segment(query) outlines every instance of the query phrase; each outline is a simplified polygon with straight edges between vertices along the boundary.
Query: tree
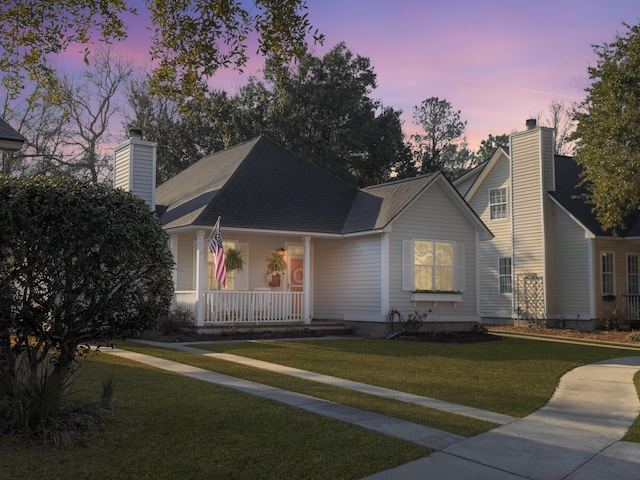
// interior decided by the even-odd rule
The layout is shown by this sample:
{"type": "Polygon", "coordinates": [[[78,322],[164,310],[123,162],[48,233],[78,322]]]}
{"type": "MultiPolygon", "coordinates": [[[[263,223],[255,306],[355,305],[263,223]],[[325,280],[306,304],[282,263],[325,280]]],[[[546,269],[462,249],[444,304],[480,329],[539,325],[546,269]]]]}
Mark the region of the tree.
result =
{"type": "Polygon", "coordinates": [[[0,257],[0,302],[4,308],[0,309],[0,333],[15,331],[15,343],[11,350],[13,356],[23,355],[28,362],[32,377],[38,373],[39,367],[54,358],[54,373],[67,378],[73,371],[79,345],[93,341],[102,342],[133,335],[153,325],[159,316],[167,311],[173,294],[172,272],[173,258],[167,246],[167,237],[154,214],[142,200],[129,193],[104,186],[84,183],[70,177],[51,177],[37,176],[17,178],[0,176],[0,257]]]}
{"type": "Polygon", "coordinates": [[[151,92],[148,80],[135,80],[130,83],[127,99],[134,113],[128,119],[129,124],[141,129],[146,140],[156,141],[157,147],[156,185],[160,185],[204,156],[222,149],[226,146],[221,135],[219,128],[229,122],[230,101],[224,92],[208,92],[205,98],[195,98],[188,101],[183,108],[171,98],[156,95],[151,92]]]}
{"type": "MultiPolygon", "coordinates": [[[[267,62],[264,71],[264,82],[254,77],[232,97],[222,92],[205,92],[202,99],[193,98],[186,109],[173,109],[167,115],[152,113],[153,107],[145,114],[142,105],[159,104],[147,95],[145,101],[141,95],[131,98],[137,118],[133,121],[144,129],[146,138],[160,140],[154,125],[161,118],[176,131],[161,134],[175,149],[169,153],[171,167],[167,174],[174,174],[190,165],[196,158],[191,155],[196,152],[200,157],[223,147],[229,147],[262,134],[270,136],[301,156],[354,185],[361,186],[379,183],[388,179],[393,171],[401,167],[409,154],[403,136],[399,111],[382,105],[370,95],[376,84],[376,77],[368,58],[352,54],[342,42],[321,58],[305,53],[297,64],[286,66],[279,62],[267,62]],[[199,145],[197,150],[187,150],[189,145],[199,145]],[[151,126],[148,131],[143,125],[151,126]]],[[[159,150],[159,172],[162,160],[159,150]]]]}
{"type": "Polygon", "coordinates": [[[420,164],[420,172],[425,173],[440,171],[445,169],[443,154],[446,147],[451,144],[456,142],[462,135],[466,126],[466,121],[459,120],[462,112],[453,110],[452,105],[447,101],[434,96],[426,99],[418,106],[414,106],[414,123],[421,127],[423,132],[412,135],[415,145],[415,161],[420,164]]]}
{"type": "Polygon", "coordinates": [[[480,146],[476,154],[480,159],[480,161],[485,161],[491,158],[495,152],[499,147],[509,147],[509,135],[505,134],[494,136],[490,133],[487,139],[481,141],[480,146]]]}
{"type": "Polygon", "coordinates": [[[575,129],[575,123],[573,117],[573,107],[567,105],[561,101],[552,101],[549,105],[546,115],[538,115],[538,124],[553,128],[555,132],[554,141],[554,153],[557,155],[572,155],[574,147],[574,145],[571,141],[571,136],[575,129]]]}
{"type": "Polygon", "coordinates": [[[60,79],[60,104],[70,124],[71,134],[66,146],[69,157],[65,166],[67,171],[80,178],[86,178],[94,183],[105,180],[109,176],[112,153],[102,154],[100,147],[107,139],[109,123],[115,114],[119,112],[118,95],[133,73],[134,69],[132,62],[122,57],[113,57],[109,50],[98,50],[90,67],[81,72],[78,80],[64,74],[60,79]]]}
{"type": "Polygon", "coordinates": [[[265,67],[266,85],[249,85],[250,93],[243,89],[241,110],[254,120],[240,123],[261,129],[251,133],[266,133],[304,158],[356,186],[364,186],[382,182],[388,179],[395,165],[400,161],[406,150],[399,112],[370,97],[376,86],[376,76],[368,58],[353,54],[344,43],[339,43],[321,58],[308,54],[304,55],[295,66],[284,68],[281,64],[270,62],[265,67]],[[256,111],[262,114],[256,118],[256,111]]]}
{"type": "MultiPolygon", "coordinates": [[[[323,38],[309,23],[305,0],[256,0],[248,5],[240,0],[185,1],[145,0],[143,5],[150,11],[152,24],[151,60],[157,61],[151,81],[153,90],[185,100],[199,93],[199,85],[221,67],[233,67],[241,69],[248,62],[247,50],[250,32],[256,31],[259,53],[285,60],[303,53],[307,33],[311,34],[315,41],[321,42],[323,38]]],[[[127,38],[126,17],[137,14],[137,9],[124,0],[0,0],[2,23],[0,30],[0,70],[6,73],[2,80],[4,87],[17,95],[24,88],[26,76],[46,87],[55,96],[57,84],[52,58],[74,46],[83,46],[85,63],[89,61],[91,44],[111,44],[127,38]]]]}
{"type": "Polygon", "coordinates": [[[627,32],[617,36],[613,42],[593,47],[597,57],[596,66],[587,68],[592,84],[586,89],[587,95],[575,115],[577,127],[572,139],[577,140],[575,160],[583,168],[582,181],[588,191],[586,199],[590,203],[603,229],[614,232],[625,229],[625,218],[632,213],[637,216],[640,200],[640,134],[638,130],[640,123],[640,25],[630,26],[626,24],[627,32]]]}
{"type": "Polygon", "coordinates": [[[469,149],[466,137],[465,137],[458,143],[451,143],[446,145],[442,153],[442,162],[443,166],[442,171],[449,179],[453,180],[459,177],[471,169],[479,163],[481,159],[474,152],[469,149]]]}
{"type": "Polygon", "coordinates": [[[2,174],[70,174],[97,183],[109,177],[112,152],[105,153],[101,147],[110,140],[108,130],[112,117],[120,111],[119,94],[134,71],[131,61],[112,56],[109,50],[97,50],[90,66],[77,73],[74,77],[63,75],[56,77],[58,97],[54,100],[37,89],[24,97],[13,100],[7,95],[2,106],[2,116],[12,120],[28,139],[22,151],[3,161],[2,174]]]}

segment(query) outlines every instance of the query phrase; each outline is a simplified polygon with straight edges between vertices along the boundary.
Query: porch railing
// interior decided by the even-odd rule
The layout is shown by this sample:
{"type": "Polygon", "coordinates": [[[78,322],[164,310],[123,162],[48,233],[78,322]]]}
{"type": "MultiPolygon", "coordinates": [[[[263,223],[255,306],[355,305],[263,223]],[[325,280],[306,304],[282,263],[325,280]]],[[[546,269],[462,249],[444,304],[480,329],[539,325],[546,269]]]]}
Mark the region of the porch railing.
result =
{"type": "MultiPolygon", "coordinates": [[[[211,291],[204,293],[204,324],[264,323],[303,321],[303,292],[242,291],[211,291]]],[[[174,293],[173,306],[178,306],[189,309],[196,315],[196,292],[190,291],[178,291],[174,293]]]]}
{"type": "Polygon", "coordinates": [[[640,295],[622,295],[623,305],[624,310],[627,316],[631,320],[640,320],[640,295]]]}

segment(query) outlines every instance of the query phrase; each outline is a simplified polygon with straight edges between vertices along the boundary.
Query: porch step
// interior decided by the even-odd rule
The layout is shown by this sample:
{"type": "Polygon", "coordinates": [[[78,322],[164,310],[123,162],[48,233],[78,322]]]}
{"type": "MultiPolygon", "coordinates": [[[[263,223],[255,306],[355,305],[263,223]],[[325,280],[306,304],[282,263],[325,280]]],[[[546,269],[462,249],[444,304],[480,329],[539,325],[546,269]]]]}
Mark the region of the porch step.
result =
{"type": "Polygon", "coordinates": [[[252,323],[244,322],[240,324],[212,325],[201,326],[194,329],[198,334],[213,335],[227,335],[231,333],[236,333],[249,332],[253,333],[264,332],[272,332],[275,338],[280,332],[283,336],[292,337],[299,333],[299,337],[319,337],[335,335],[349,335],[353,331],[343,323],[335,321],[312,321],[309,325],[302,322],[252,323]]]}

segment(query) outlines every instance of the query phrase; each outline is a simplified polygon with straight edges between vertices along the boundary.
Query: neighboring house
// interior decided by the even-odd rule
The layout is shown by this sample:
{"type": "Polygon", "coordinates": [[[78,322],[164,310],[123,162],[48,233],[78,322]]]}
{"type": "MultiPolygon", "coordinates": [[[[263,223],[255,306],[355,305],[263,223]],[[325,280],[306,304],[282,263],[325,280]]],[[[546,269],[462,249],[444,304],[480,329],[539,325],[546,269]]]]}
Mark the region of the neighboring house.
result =
{"type": "Polygon", "coordinates": [[[12,151],[16,151],[21,149],[26,139],[1,118],[0,119],[0,150],[12,151]]]}
{"type": "Polygon", "coordinates": [[[510,323],[514,318],[529,322],[542,321],[550,326],[593,328],[597,320],[623,316],[637,317],[640,297],[640,218],[637,214],[627,225],[627,229],[615,236],[602,231],[590,207],[583,199],[584,189],[578,186],[581,169],[571,157],[553,155],[553,129],[536,126],[535,120],[529,120],[525,131],[510,135],[510,148],[499,148],[490,159],[454,182],[456,187],[494,235],[493,240],[479,244],[479,297],[480,313],[485,323],[510,323]]]}
{"type": "Polygon", "coordinates": [[[447,323],[450,329],[479,322],[477,270],[478,246],[493,235],[442,173],[397,181],[358,190],[263,136],[227,150],[209,155],[153,190],[155,144],[133,136],[116,148],[115,185],[140,194],[153,206],[169,236],[175,260],[176,303],[193,308],[198,326],[266,322],[309,322],[313,319],[342,321],[358,333],[380,336],[388,333],[387,316],[394,309],[406,317],[413,312],[430,313],[427,321],[447,323]],[[241,252],[245,268],[228,272],[228,289],[223,289],[216,283],[207,243],[218,216],[221,222],[225,250],[233,248],[241,252]],[[270,287],[267,282],[266,256],[281,249],[288,266],[281,285],[270,287]]]}

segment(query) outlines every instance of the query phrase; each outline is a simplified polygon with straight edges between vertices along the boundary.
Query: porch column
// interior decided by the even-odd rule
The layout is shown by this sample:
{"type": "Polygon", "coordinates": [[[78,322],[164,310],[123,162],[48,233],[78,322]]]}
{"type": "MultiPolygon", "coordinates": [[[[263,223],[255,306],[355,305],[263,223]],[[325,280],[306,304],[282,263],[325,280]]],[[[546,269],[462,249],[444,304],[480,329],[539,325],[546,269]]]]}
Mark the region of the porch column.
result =
{"type": "Polygon", "coordinates": [[[197,230],[196,253],[195,285],[196,295],[195,321],[197,326],[203,326],[204,324],[205,301],[204,297],[207,280],[206,264],[205,237],[206,232],[203,230],[197,230]]]}
{"type": "Polygon", "coordinates": [[[310,313],[311,309],[310,305],[311,287],[311,251],[310,253],[311,245],[311,236],[304,236],[303,240],[304,244],[303,263],[306,271],[303,277],[303,322],[310,325],[311,319],[311,315],[310,313]]]}
{"type": "Polygon", "coordinates": [[[168,245],[173,257],[174,265],[172,271],[172,279],[174,287],[174,290],[177,290],[177,280],[178,258],[178,239],[177,235],[173,234],[169,236],[168,245]]]}

